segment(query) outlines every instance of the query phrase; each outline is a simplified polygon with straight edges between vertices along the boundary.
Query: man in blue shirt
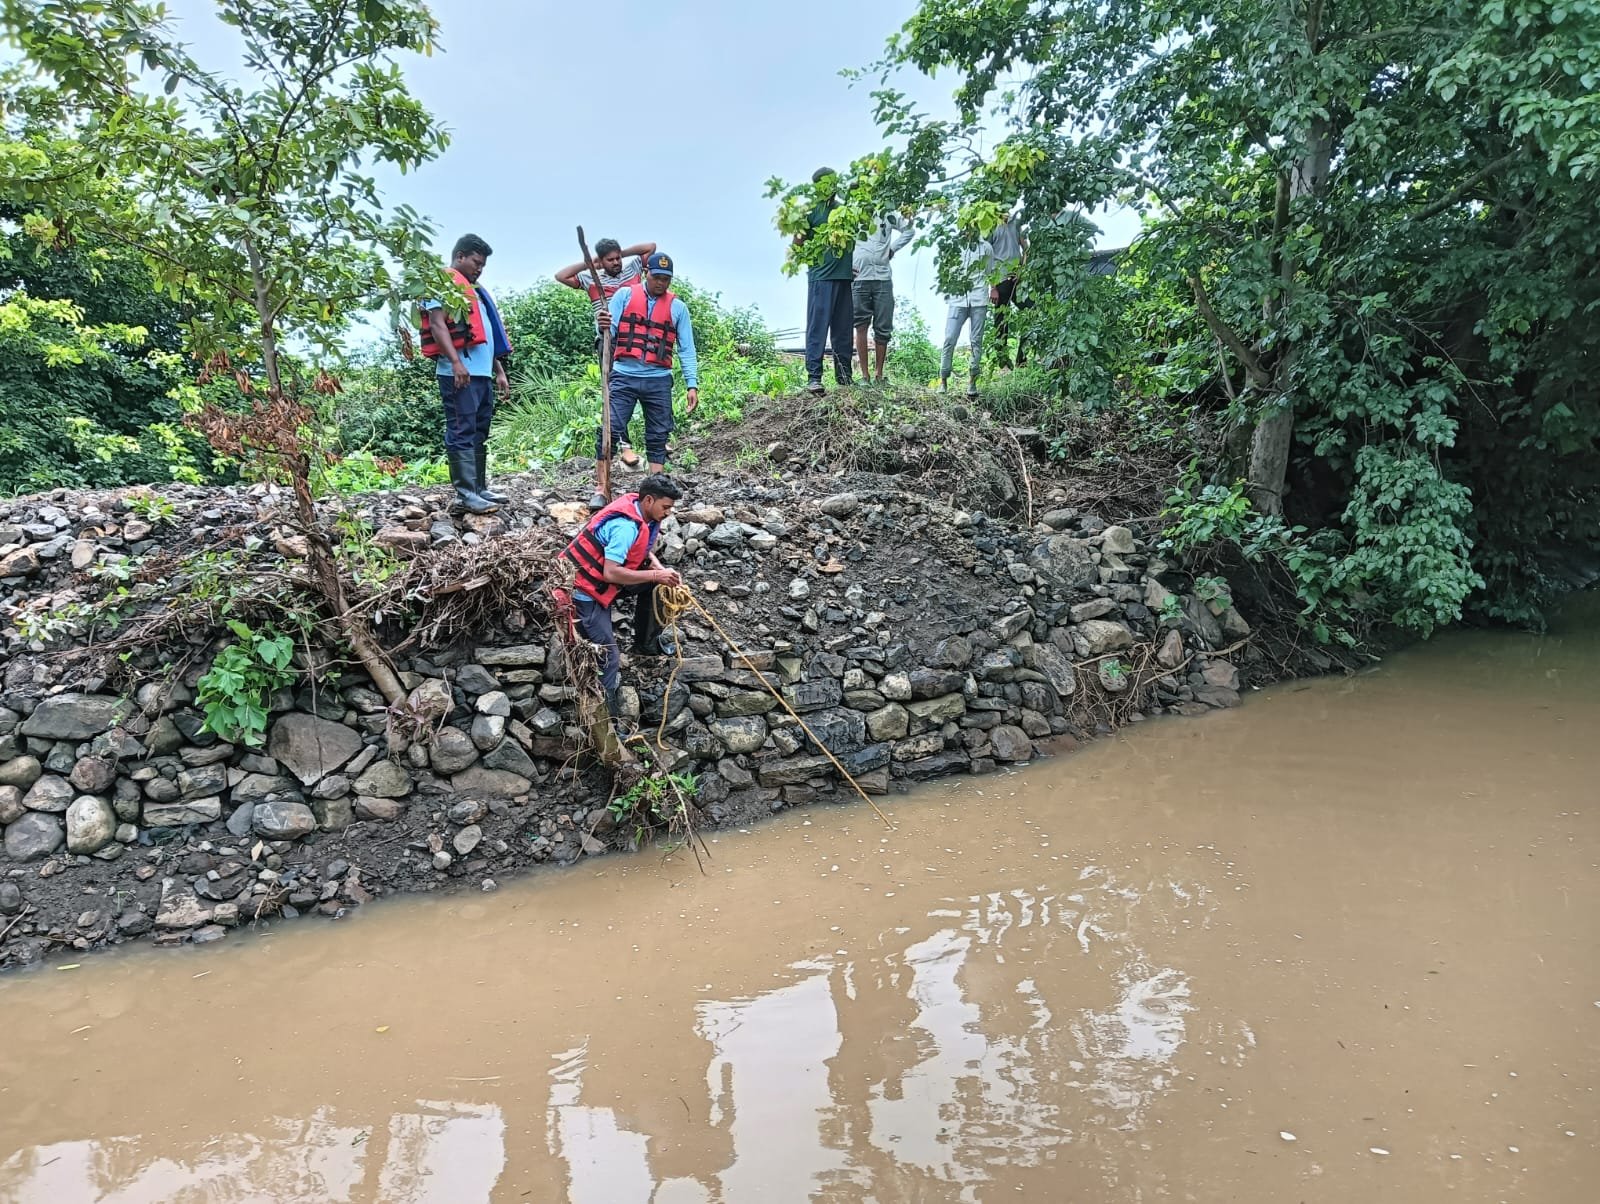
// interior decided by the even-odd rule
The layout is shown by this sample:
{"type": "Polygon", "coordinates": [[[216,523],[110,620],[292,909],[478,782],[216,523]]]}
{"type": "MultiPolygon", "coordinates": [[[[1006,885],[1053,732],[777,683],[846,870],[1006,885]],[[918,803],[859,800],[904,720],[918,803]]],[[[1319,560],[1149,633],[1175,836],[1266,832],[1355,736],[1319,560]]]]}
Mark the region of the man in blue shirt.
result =
{"type": "Polygon", "coordinates": [[[487,447],[497,396],[503,401],[510,395],[504,363],[512,351],[503,324],[490,293],[478,282],[492,250],[482,238],[470,233],[459,239],[452,251],[451,272],[466,301],[467,314],[454,321],[437,299],[421,303],[422,353],[437,360],[437,376],[444,412],[444,447],[460,506],[474,514],[490,514],[510,498],[489,489],[487,447]]]}
{"type": "Polygon", "coordinates": [[[573,568],[573,596],[576,624],[587,640],[602,650],[601,676],[609,712],[614,719],[619,716],[620,657],[610,608],[623,596],[636,597],[634,656],[674,655],[677,649],[660,625],[655,607],[656,587],[680,585],[679,573],[662,565],[655,552],[660,525],[671,514],[683,491],[665,475],[650,475],[641,482],[637,492],[625,495],[593,515],[561,555],[573,568]]]}
{"type": "MultiPolygon", "coordinates": [[[[626,430],[637,405],[644,409],[648,471],[655,475],[664,472],[668,440],[674,428],[672,408],[673,369],[675,356],[680,360],[686,389],[686,413],[693,413],[698,403],[697,359],[691,320],[686,304],[669,291],[674,269],[673,261],[664,253],[654,253],[646,261],[646,276],[642,287],[636,284],[616,290],[608,304],[613,334],[613,363],[609,382],[613,439],[626,430]]],[[[591,499],[591,508],[602,508],[608,499],[598,490],[591,499]]],[[[604,463],[603,431],[597,439],[597,463],[604,463]]]]}

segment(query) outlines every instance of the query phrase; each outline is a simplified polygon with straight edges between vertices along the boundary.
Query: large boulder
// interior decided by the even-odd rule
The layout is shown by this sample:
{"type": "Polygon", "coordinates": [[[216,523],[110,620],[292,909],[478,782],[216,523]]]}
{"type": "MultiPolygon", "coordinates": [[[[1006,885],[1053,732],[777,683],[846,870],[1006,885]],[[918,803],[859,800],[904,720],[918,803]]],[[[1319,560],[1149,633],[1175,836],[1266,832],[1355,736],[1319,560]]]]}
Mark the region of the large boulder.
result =
{"type": "Polygon", "coordinates": [[[1085,588],[1099,581],[1098,568],[1094,559],[1094,549],[1088,541],[1064,535],[1056,535],[1048,538],[1035,547],[1029,558],[1029,562],[1039,576],[1048,584],[1061,588],[1085,588]]]}
{"type": "Polygon", "coordinates": [[[1055,645],[1042,643],[1031,646],[1025,654],[1025,659],[1033,669],[1047,678],[1051,686],[1061,698],[1069,698],[1076,690],[1076,673],[1072,662],[1055,645]]]}
{"type": "Polygon", "coordinates": [[[14,785],[0,785],[0,827],[16,821],[26,812],[22,799],[22,792],[14,785]]]}
{"type": "Polygon", "coordinates": [[[30,810],[59,814],[64,813],[77,793],[66,779],[53,774],[47,774],[38,779],[23,798],[23,805],[30,810]]]}
{"type": "Polygon", "coordinates": [[[359,753],[363,745],[361,735],[340,723],[301,712],[291,712],[280,717],[273,725],[268,744],[269,753],[304,785],[309,786],[345,765],[359,753]]]}
{"type": "Polygon", "coordinates": [[[112,788],[116,777],[116,763],[111,757],[99,756],[88,756],[77,761],[69,776],[69,780],[75,788],[87,794],[104,794],[112,788]]]}
{"type": "Polygon", "coordinates": [[[66,811],[66,845],[69,852],[82,855],[93,854],[112,842],[115,837],[119,820],[109,801],[97,796],[85,795],[76,798],[66,811]]]}
{"type": "Polygon", "coordinates": [[[222,808],[220,796],[167,804],[149,804],[144,807],[143,816],[145,826],[152,828],[178,827],[196,823],[208,823],[220,819],[222,808]]]}
{"type": "Polygon", "coordinates": [[[460,772],[476,762],[479,756],[479,751],[468,734],[460,729],[447,726],[436,734],[431,752],[431,762],[435,772],[447,776],[460,772]]]}
{"type": "Polygon", "coordinates": [[[14,757],[0,766],[0,785],[13,786],[25,791],[32,787],[44,771],[39,758],[29,755],[14,757]]]}
{"type": "Polygon", "coordinates": [[[37,812],[30,812],[8,826],[5,831],[4,845],[7,856],[18,863],[39,860],[57,851],[65,841],[65,825],[59,816],[37,812]]]}
{"type": "Polygon", "coordinates": [[[364,771],[352,786],[356,794],[379,797],[399,798],[411,793],[412,783],[409,774],[403,768],[392,761],[385,759],[377,762],[364,771]]]}
{"type": "Polygon", "coordinates": [[[256,804],[252,816],[252,827],[257,834],[270,839],[298,839],[317,830],[317,819],[311,808],[302,803],[282,801],[272,801],[256,804]]]}
{"type": "Polygon", "coordinates": [[[760,716],[751,715],[720,718],[711,720],[708,726],[711,732],[731,754],[750,754],[760,751],[766,739],[767,729],[765,720],[760,716]]]}
{"type": "Polygon", "coordinates": [[[44,698],[20,727],[25,736],[59,740],[87,740],[124,721],[134,712],[133,704],[127,700],[105,695],[67,693],[44,698]]]}
{"type": "Polygon", "coordinates": [[[1034,753],[1033,741],[1023,730],[1015,726],[1002,724],[990,731],[990,740],[996,760],[1007,762],[1018,762],[1030,760],[1034,753]]]}
{"type": "Polygon", "coordinates": [[[1128,649],[1133,645],[1134,639],[1132,632],[1122,624],[1107,620],[1090,620],[1077,625],[1076,630],[1086,642],[1088,656],[1099,656],[1128,649]]]}
{"type": "Polygon", "coordinates": [[[530,779],[519,774],[478,765],[457,774],[451,779],[452,788],[460,793],[493,797],[516,797],[527,793],[533,788],[530,779]]]}
{"type": "Polygon", "coordinates": [[[485,769],[506,772],[530,780],[538,777],[538,771],[531,757],[514,739],[506,738],[483,756],[481,764],[485,769]]]}

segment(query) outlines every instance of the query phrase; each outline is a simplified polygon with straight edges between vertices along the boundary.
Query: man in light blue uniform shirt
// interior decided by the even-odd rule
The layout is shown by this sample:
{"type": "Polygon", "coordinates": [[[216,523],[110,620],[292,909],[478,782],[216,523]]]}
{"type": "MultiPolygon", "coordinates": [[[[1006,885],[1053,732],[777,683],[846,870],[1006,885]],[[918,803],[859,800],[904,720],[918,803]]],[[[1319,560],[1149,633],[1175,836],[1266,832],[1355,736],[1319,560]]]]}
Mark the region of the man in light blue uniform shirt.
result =
{"type": "MultiPolygon", "coordinates": [[[[608,304],[613,333],[613,361],[610,379],[611,423],[613,434],[626,431],[637,405],[644,409],[648,471],[654,475],[664,471],[669,437],[674,429],[672,408],[673,364],[680,363],[686,387],[686,413],[692,413],[698,405],[697,359],[691,319],[686,304],[669,291],[674,268],[671,257],[658,252],[647,259],[645,282],[616,290],[608,304]]],[[[603,507],[607,499],[597,491],[590,506],[603,507]]],[[[604,460],[603,434],[597,441],[597,459],[604,460]]]]}

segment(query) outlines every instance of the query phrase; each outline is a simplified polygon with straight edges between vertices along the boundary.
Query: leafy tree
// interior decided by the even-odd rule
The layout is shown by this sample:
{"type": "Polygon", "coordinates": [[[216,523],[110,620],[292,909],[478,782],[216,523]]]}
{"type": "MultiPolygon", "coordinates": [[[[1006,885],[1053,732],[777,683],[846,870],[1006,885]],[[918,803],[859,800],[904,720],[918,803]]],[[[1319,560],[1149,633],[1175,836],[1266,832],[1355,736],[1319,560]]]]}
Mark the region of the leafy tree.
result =
{"type": "Polygon", "coordinates": [[[45,246],[19,229],[0,244],[0,294],[6,298],[0,332],[0,491],[13,492],[68,485],[98,487],[174,479],[201,480],[200,440],[182,428],[182,415],[173,394],[181,380],[178,308],[155,290],[143,262],[127,252],[85,243],[61,247],[45,246]]]}
{"type": "MultiPolygon", "coordinates": [[[[1594,374],[1598,234],[1591,203],[1600,163],[1600,0],[1245,0],[1220,7],[1191,0],[926,0],[889,46],[874,100],[879,123],[899,148],[859,160],[845,179],[837,238],[874,207],[918,203],[945,253],[965,229],[989,230],[1019,200],[1033,229],[1118,201],[1145,213],[1139,271],[1178,308],[1166,345],[1192,366],[1196,334],[1213,346],[1230,396],[1236,461],[1219,472],[1243,477],[1258,512],[1336,529],[1345,539],[1337,576],[1351,597],[1368,597],[1383,618],[1420,633],[1458,617],[1473,592],[1497,616],[1534,618],[1537,541],[1595,535],[1600,417],[1594,374]],[[955,119],[930,118],[891,86],[893,70],[958,73],[955,119]],[[999,126],[1003,133],[979,154],[979,135],[999,126]]],[[[1060,294],[1070,282],[1059,255],[1039,255],[1028,270],[1036,294],[1060,294]]],[[[1130,370],[1129,343],[1101,337],[1079,354],[1103,354],[1113,375],[1130,370]]],[[[793,222],[813,193],[778,183],[781,225],[793,222]]]]}
{"type": "Polygon", "coordinates": [[[247,417],[209,410],[203,424],[215,446],[272,464],[292,481],[301,523],[310,538],[312,577],[334,619],[380,690],[395,704],[405,693],[363,618],[351,611],[329,538],[319,529],[309,484],[319,449],[303,397],[337,390],[325,370],[308,383],[282,352],[286,341],[315,354],[334,351],[353,313],[385,304],[408,321],[415,297],[456,295],[427,249],[431,229],[407,206],[386,209],[367,163],[408,171],[442,151],[447,135],[404,85],[397,55],[432,52],[438,27],[426,7],[411,0],[218,0],[217,15],[237,31],[243,48],[242,83],[199,64],[167,24],[164,6],[133,0],[2,0],[0,26],[60,98],[46,103],[38,91],[14,93],[13,103],[32,102],[42,131],[8,145],[0,161],[7,184],[60,239],[84,233],[138,250],[168,294],[193,306],[185,346],[208,361],[207,376],[232,368],[241,391],[254,393],[257,372],[264,391],[247,417]]]}

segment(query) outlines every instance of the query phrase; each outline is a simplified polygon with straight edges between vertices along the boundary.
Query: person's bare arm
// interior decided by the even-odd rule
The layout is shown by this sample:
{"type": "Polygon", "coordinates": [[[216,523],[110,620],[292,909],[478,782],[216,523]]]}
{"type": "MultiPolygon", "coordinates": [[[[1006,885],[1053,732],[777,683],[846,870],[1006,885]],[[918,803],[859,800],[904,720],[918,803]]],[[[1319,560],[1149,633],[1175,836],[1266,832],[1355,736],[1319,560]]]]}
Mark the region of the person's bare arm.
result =
{"type": "Polygon", "coordinates": [[[643,259],[653,255],[657,250],[657,242],[642,242],[623,249],[620,253],[624,260],[636,257],[643,259]]]}
{"type": "Polygon", "coordinates": [[[553,277],[556,281],[571,288],[579,290],[585,290],[585,286],[578,279],[579,273],[586,271],[588,267],[583,263],[576,263],[567,266],[557,271],[553,277]]]}
{"type": "Polygon", "coordinates": [[[453,382],[457,390],[466,387],[470,382],[470,375],[453,342],[447,319],[442,308],[432,308],[427,311],[428,325],[436,344],[451,365],[453,382]]]}

